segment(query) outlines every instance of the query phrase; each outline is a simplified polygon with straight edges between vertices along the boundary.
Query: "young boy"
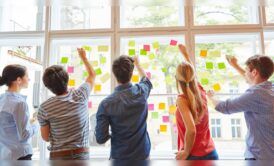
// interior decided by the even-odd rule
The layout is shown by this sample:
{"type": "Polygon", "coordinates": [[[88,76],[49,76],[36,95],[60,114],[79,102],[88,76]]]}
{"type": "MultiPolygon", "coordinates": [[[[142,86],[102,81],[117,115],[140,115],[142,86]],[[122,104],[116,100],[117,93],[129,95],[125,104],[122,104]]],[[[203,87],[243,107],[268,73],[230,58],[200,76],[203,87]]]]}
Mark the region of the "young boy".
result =
{"type": "Polygon", "coordinates": [[[113,72],[119,85],[115,89],[115,91],[100,103],[96,117],[97,118],[97,122],[95,135],[98,143],[102,144],[111,138],[111,151],[110,158],[116,160],[146,160],[149,156],[151,146],[146,123],[148,111],[147,99],[148,99],[152,85],[145,72],[141,67],[137,56],[133,59],[127,56],[121,56],[113,62],[112,69],[113,72]],[[134,70],[134,64],[137,69],[142,80],[137,84],[133,85],[130,81],[134,70]],[[109,131],[109,125],[111,128],[111,135],[109,131]]]}
{"type": "Polygon", "coordinates": [[[46,142],[50,142],[50,146],[48,148],[50,152],[50,160],[65,159],[65,160],[82,159],[89,159],[89,142],[88,144],[89,136],[89,117],[87,105],[88,105],[88,98],[95,81],[95,71],[89,63],[84,50],[81,47],[78,51],[79,55],[85,66],[88,73],[86,80],[78,89],[69,91],[67,87],[69,78],[68,73],[61,67],[63,66],[54,65],[46,69],[43,76],[43,83],[48,89],[56,95],[43,103],[41,105],[38,112],[38,120],[40,124],[42,137],[46,142]]]}

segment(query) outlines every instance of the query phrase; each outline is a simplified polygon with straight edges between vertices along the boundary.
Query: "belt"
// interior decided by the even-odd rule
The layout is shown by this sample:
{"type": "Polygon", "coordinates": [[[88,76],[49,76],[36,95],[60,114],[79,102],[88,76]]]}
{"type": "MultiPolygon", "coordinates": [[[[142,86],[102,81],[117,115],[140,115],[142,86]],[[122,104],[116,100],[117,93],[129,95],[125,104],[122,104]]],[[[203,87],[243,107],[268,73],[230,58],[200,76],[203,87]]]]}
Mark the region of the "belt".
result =
{"type": "Polygon", "coordinates": [[[89,148],[77,148],[79,149],[67,150],[54,152],[50,152],[50,156],[51,158],[58,157],[68,156],[76,154],[84,153],[85,152],[89,152],[89,148]]]}

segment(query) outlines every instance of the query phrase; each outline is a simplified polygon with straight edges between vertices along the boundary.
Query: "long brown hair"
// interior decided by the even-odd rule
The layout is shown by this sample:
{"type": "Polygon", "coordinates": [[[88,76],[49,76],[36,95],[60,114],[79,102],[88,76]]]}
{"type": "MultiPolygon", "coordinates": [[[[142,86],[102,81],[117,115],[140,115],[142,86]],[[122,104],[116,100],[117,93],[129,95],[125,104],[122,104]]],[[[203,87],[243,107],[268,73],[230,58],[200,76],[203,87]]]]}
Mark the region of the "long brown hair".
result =
{"type": "Polygon", "coordinates": [[[176,75],[176,82],[178,93],[182,93],[185,95],[188,102],[191,113],[195,122],[195,124],[198,124],[203,116],[204,114],[203,103],[200,92],[198,89],[197,81],[196,81],[194,68],[190,63],[186,62],[183,62],[177,66],[176,75]]]}

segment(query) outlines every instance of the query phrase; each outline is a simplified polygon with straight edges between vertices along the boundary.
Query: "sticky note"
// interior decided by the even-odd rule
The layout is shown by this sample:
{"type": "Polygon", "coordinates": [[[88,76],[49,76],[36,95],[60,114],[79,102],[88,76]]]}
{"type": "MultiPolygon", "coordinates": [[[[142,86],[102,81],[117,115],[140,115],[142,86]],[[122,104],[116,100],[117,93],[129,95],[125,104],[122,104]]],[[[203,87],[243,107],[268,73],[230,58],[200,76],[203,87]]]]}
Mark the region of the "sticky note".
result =
{"type": "Polygon", "coordinates": [[[167,132],[167,125],[160,125],[160,132],[167,132]]]}
{"type": "Polygon", "coordinates": [[[207,50],[201,50],[200,53],[201,58],[202,57],[206,57],[207,55],[207,50]]]}
{"type": "Polygon", "coordinates": [[[105,56],[101,56],[100,59],[100,64],[105,64],[107,60],[105,56]]]}
{"type": "Polygon", "coordinates": [[[175,105],[171,105],[170,107],[169,105],[169,113],[171,114],[175,114],[177,107],[175,105]]]}
{"type": "Polygon", "coordinates": [[[92,108],[92,102],[90,100],[88,103],[88,108],[92,108]]]}
{"type": "Polygon", "coordinates": [[[168,74],[165,78],[166,83],[170,85],[171,83],[172,85],[173,79],[170,75],[169,75],[168,74]]]}
{"type": "Polygon", "coordinates": [[[213,69],[213,62],[206,62],[206,69],[211,70],[213,69]]]}
{"type": "Polygon", "coordinates": [[[87,71],[83,71],[83,77],[87,77],[88,76],[88,72],[87,71]]]}
{"type": "Polygon", "coordinates": [[[222,63],[218,63],[218,68],[221,69],[225,69],[226,67],[224,62],[220,62],[222,63]]]}
{"type": "Polygon", "coordinates": [[[63,64],[67,64],[68,62],[68,57],[62,57],[61,60],[62,65],[63,64]]]}
{"type": "Polygon", "coordinates": [[[151,112],[152,119],[158,119],[159,115],[159,113],[157,112],[151,112]]]}
{"type": "Polygon", "coordinates": [[[151,79],[151,73],[150,72],[146,72],[146,74],[147,78],[151,79]]]}
{"type": "Polygon", "coordinates": [[[70,79],[68,83],[68,86],[75,86],[75,80],[71,79],[70,79]]]}
{"type": "Polygon", "coordinates": [[[150,51],[150,45],[144,45],[143,48],[145,51],[150,51]]]}
{"type": "Polygon", "coordinates": [[[103,46],[98,46],[98,52],[108,52],[109,48],[107,45],[101,45],[103,46]]]}
{"type": "Polygon", "coordinates": [[[128,46],[131,47],[135,47],[135,41],[134,40],[130,40],[128,43],[128,46]]]}
{"type": "Polygon", "coordinates": [[[92,48],[90,46],[86,45],[82,46],[82,48],[88,52],[91,52],[92,50],[92,48]]]}
{"type": "Polygon", "coordinates": [[[147,51],[143,49],[140,49],[140,55],[147,55],[147,51]]]}
{"type": "Polygon", "coordinates": [[[219,50],[214,50],[209,52],[209,56],[214,57],[220,57],[221,55],[221,51],[219,50]]]}
{"type": "Polygon", "coordinates": [[[177,45],[177,41],[175,40],[171,40],[170,43],[171,46],[176,46],[177,45]]]}
{"type": "Polygon", "coordinates": [[[133,75],[132,78],[132,82],[136,83],[139,82],[139,76],[137,75],[133,75]]]}
{"type": "Polygon", "coordinates": [[[167,68],[162,68],[162,72],[165,73],[167,72],[167,68]]]}
{"type": "Polygon", "coordinates": [[[129,48],[128,53],[130,56],[134,56],[136,54],[135,49],[130,49],[129,48]]]}
{"type": "Polygon", "coordinates": [[[99,68],[95,70],[96,75],[101,75],[102,73],[102,72],[101,68],[99,68]]]}
{"type": "Polygon", "coordinates": [[[213,85],[214,92],[215,91],[220,91],[221,89],[221,87],[219,83],[217,83],[213,85]]]}
{"type": "Polygon", "coordinates": [[[155,43],[154,41],[152,45],[154,49],[159,49],[159,42],[157,41],[155,43]]]}
{"type": "Polygon", "coordinates": [[[97,62],[99,61],[91,61],[91,65],[94,67],[97,67],[99,63],[97,62]]]}
{"type": "Polygon", "coordinates": [[[166,106],[165,103],[159,103],[159,110],[164,110],[166,106]]]}
{"type": "Polygon", "coordinates": [[[206,78],[202,78],[201,81],[202,86],[203,85],[207,85],[209,82],[210,81],[206,78]]]}
{"type": "Polygon", "coordinates": [[[148,69],[150,64],[151,63],[142,63],[141,65],[144,69],[148,69]]]}
{"type": "Polygon", "coordinates": [[[154,53],[150,53],[148,57],[149,57],[150,61],[151,60],[155,59],[155,54],[154,53]]]}
{"type": "Polygon", "coordinates": [[[100,84],[96,84],[94,87],[94,91],[96,92],[100,92],[101,90],[101,85],[100,84]]]}
{"type": "Polygon", "coordinates": [[[102,83],[103,83],[107,82],[110,78],[110,74],[108,73],[107,73],[103,75],[100,79],[102,83]]]}
{"type": "Polygon", "coordinates": [[[148,110],[149,110],[153,111],[154,109],[154,104],[148,104],[148,110]]]}
{"type": "Polygon", "coordinates": [[[67,71],[69,73],[74,73],[74,67],[72,66],[68,66],[67,71]]]}
{"type": "Polygon", "coordinates": [[[162,116],[162,120],[164,123],[168,123],[169,121],[169,116],[162,116]]]}

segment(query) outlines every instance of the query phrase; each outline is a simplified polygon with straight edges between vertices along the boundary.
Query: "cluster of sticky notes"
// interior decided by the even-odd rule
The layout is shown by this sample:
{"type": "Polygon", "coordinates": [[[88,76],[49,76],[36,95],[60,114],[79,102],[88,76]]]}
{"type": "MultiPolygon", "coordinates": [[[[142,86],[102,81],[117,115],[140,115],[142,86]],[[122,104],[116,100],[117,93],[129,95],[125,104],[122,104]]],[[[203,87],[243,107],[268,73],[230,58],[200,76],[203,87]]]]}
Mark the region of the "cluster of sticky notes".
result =
{"type": "Polygon", "coordinates": [[[217,83],[213,85],[214,92],[215,91],[217,92],[221,90],[221,87],[219,83],[217,83]]]}
{"type": "Polygon", "coordinates": [[[132,82],[137,83],[139,82],[139,76],[137,75],[133,75],[132,78],[132,82]]]}
{"type": "Polygon", "coordinates": [[[68,82],[68,86],[75,86],[75,80],[74,79],[70,79],[68,82]]]}
{"type": "Polygon", "coordinates": [[[160,125],[160,132],[165,132],[163,133],[167,132],[167,125],[160,125]]]}
{"type": "Polygon", "coordinates": [[[164,103],[159,103],[159,107],[158,105],[159,110],[165,110],[166,106],[166,104],[164,103]]]}

